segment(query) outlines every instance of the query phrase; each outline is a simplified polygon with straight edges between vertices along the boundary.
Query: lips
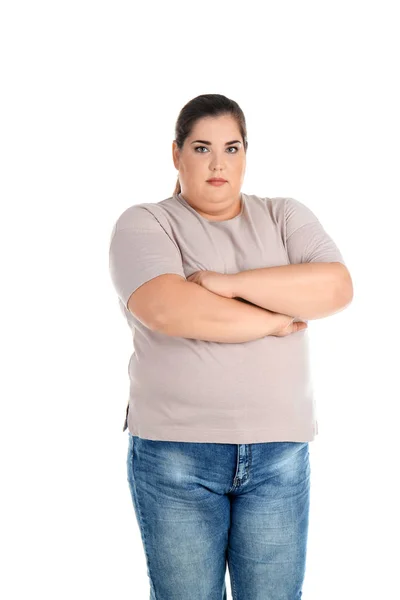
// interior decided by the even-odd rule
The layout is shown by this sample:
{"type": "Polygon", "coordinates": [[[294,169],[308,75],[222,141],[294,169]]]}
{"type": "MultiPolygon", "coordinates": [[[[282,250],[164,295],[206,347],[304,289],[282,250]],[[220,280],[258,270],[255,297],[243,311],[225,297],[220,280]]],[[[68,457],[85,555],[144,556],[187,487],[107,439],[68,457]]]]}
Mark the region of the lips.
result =
{"type": "Polygon", "coordinates": [[[219,187],[223,186],[226,182],[225,180],[208,180],[209,185],[213,186],[214,187],[219,187]]]}
{"type": "Polygon", "coordinates": [[[225,182],[228,181],[222,178],[212,178],[206,181],[211,182],[225,182]]]}

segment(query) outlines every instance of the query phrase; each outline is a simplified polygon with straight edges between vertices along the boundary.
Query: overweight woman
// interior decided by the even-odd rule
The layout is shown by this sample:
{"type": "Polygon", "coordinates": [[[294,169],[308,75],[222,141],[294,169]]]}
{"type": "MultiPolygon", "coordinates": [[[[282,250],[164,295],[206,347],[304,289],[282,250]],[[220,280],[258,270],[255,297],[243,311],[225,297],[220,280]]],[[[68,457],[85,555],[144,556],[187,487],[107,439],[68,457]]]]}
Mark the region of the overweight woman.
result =
{"type": "Polygon", "coordinates": [[[300,600],[305,572],[310,500],[309,444],[319,432],[310,371],[307,324],[310,319],[325,318],[345,308],[353,298],[352,280],[339,250],[314,213],[305,204],[293,198],[261,196],[242,192],[248,144],[245,117],[237,102],[219,94],[205,94],[192,99],[179,112],[171,151],[178,178],[173,195],[158,201],[150,195],[124,211],[113,226],[110,243],[110,273],[122,311],[133,334],[134,351],[129,359],[129,395],[123,431],[128,430],[127,478],[146,557],[151,600],[227,600],[225,577],[228,566],[233,600],[300,600]]]}

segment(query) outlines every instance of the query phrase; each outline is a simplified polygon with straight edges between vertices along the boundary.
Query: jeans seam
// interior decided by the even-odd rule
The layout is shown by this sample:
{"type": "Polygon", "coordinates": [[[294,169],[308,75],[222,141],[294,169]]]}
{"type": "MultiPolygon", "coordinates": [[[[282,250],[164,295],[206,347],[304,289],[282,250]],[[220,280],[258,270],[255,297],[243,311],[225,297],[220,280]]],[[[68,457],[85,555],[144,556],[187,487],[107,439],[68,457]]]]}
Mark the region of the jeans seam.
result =
{"type": "Polygon", "coordinates": [[[228,551],[228,562],[230,575],[231,583],[232,598],[233,600],[237,600],[237,593],[234,575],[233,571],[231,557],[230,559],[229,548],[228,551]]]}

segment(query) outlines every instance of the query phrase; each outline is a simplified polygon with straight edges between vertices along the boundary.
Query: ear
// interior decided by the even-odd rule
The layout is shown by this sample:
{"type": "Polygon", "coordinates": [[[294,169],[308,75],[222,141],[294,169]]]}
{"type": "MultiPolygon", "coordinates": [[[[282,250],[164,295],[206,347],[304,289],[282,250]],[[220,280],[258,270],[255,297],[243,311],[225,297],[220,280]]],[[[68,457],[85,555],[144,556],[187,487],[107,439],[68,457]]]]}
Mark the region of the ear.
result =
{"type": "Polygon", "coordinates": [[[172,152],[174,165],[176,169],[179,169],[179,147],[178,149],[175,139],[172,143],[172,152]]]}

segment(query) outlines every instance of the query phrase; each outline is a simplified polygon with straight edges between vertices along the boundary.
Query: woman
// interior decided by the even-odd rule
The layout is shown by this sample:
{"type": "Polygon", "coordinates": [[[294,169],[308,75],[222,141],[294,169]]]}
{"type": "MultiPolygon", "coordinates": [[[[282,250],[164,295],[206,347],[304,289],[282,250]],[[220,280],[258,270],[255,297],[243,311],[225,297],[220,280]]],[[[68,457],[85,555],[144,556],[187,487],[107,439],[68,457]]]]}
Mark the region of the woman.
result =
{"type": "Polygon", "coordinates": [[[300,598],[305,571],[310,492],[309,444],[318,432],[308,359],[307,321],[341,311],[352,299],[352,282],[339,250],[311,210],[294,198],[269,198],[241,192],[248,145],[245,118],[238,104],[222,95],[208,94],[194,98],[179,112],[172,149],[174,164],[180,175],[173,195],[159,202],[137,204],[125,210],[114,225],[110,246],[110,272],[123,312],[134,334],[134,351],[129,362],[130,393],[125,422],[129,439],[127,462],[128,481],[144,547],[152,600],[226,600],[225,574],[227,562],[234,600],[294,600],[300,598]]]}

